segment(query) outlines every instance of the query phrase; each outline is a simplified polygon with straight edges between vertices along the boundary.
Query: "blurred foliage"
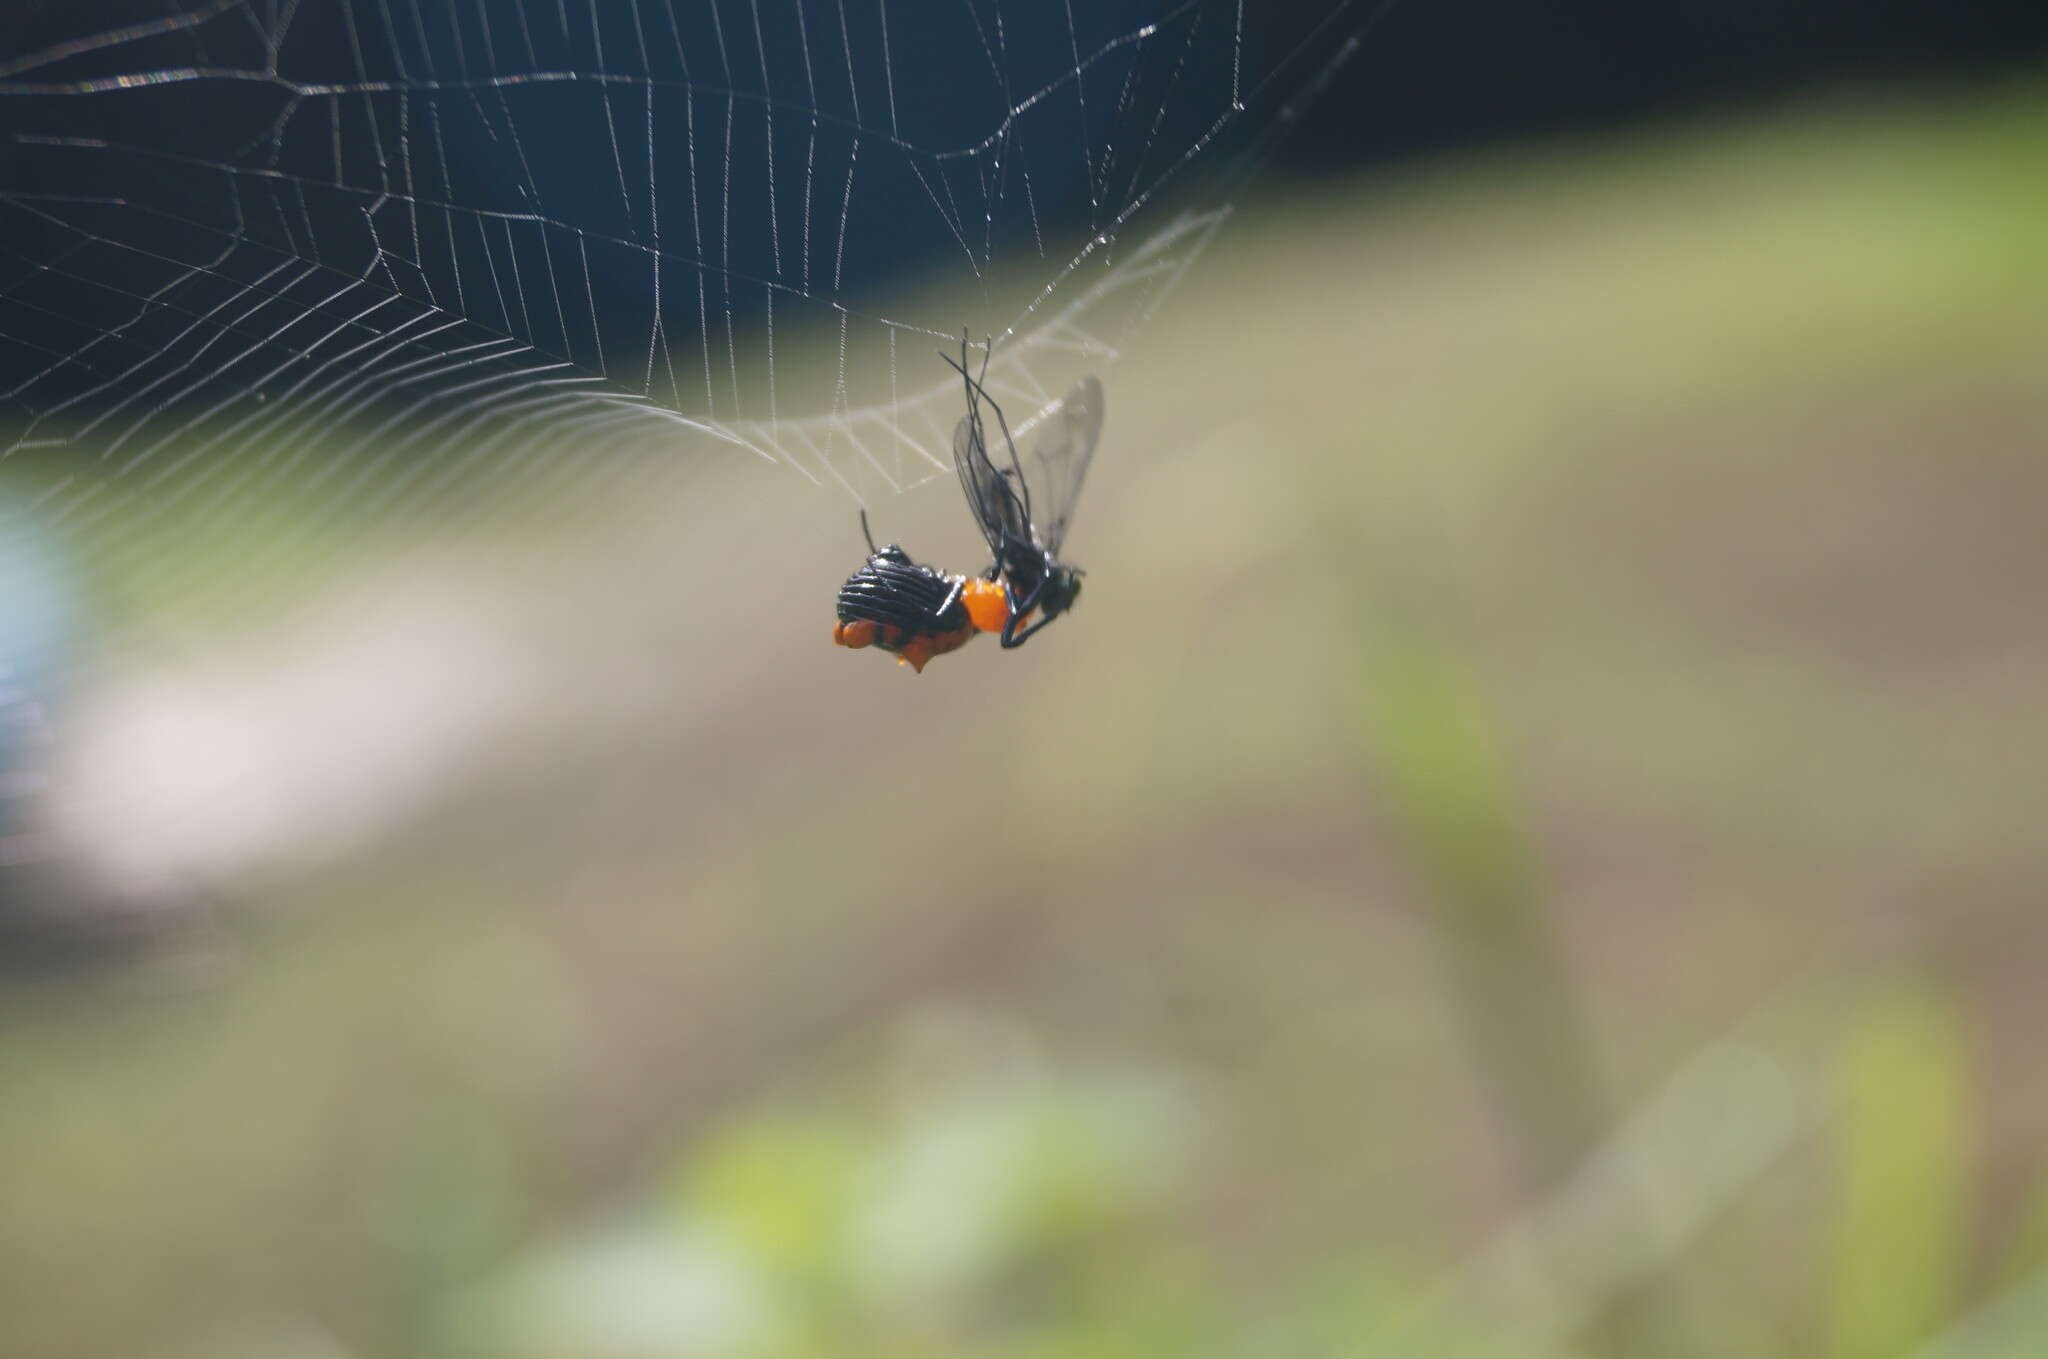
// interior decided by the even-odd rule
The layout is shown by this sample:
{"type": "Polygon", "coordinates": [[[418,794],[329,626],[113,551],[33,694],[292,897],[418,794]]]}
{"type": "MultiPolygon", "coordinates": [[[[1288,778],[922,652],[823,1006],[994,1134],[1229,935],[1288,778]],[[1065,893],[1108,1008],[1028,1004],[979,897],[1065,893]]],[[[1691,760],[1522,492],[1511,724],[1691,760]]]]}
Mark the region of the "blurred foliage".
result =
{"type": "Polygon", "coordinates": [[[1176,1249],[1172,1207],[1186,1190],[1197,1123],[1185,1094],[1144,1073],[1077,1074],[1046,1069],[1019,1034],[957,1016],[931,1016],[906,1038],[910,1064],[928,1063],[933,1043],[948,1048],[947,1071],[895,1077],[860,1095],[747,1112],[698,1139],[669,1184],[621,1223],[539,1251],[452,1302],[446,1330],[450,1352],[514,1355],[1006,1355],[1185,1352],[1202,1313],[1176,1249]]]}
{"type": "Polygon", "coordinates": [[[1967,1265],[1968,1165],[1965,1048],[1956,1017],[1943,996],[1924,987],[1902,987],[1873,999],[1851,1028],[1842,1079],[1843,1199],[1838,1227],[1834,1352],[1849,1359],[1911,1354],[1953,1312],[1967,1265]]]}

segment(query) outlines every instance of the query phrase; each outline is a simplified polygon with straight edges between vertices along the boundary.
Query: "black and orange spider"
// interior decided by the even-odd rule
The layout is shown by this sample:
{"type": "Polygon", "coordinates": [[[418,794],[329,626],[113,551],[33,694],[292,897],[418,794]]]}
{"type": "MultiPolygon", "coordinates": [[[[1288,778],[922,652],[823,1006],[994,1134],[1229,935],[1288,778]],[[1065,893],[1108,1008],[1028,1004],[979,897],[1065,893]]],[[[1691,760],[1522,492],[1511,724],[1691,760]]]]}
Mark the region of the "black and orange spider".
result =
{"type": "Polygon", "coordinates": [[[971,511],[991,551],[991,563],[976,578],[950,574],[916,562],[896,543],[877,550],[862,513],[862,525],[871,555],[840,589],[834,642],[849,647],[879,646],[920,671],[929,658],[960,648],[979,631],[999,632],[1004,649],[1017,647],[1075,604],[1084,573],[1059,557],[1102,428],[1104,411],[1102,385],[1091,375],[1075,385],[1047,417],[1046,428],[1033,449],[1033,476],[1028,480],[1001,409],[985,392],[986,353],[979,374],[969,371],[964,339],[960,359],[941,355],[963,378],[968,408],[955,430],[953,447],[956,470],[971,511]],[[1001,467],[990,457],[983,403],[993,412],[1007,458],[1001,467]],[[1035,515],[1031,480],[1038,481],[1036,504],[1048,512],[1042,526],[1035,515]]]}

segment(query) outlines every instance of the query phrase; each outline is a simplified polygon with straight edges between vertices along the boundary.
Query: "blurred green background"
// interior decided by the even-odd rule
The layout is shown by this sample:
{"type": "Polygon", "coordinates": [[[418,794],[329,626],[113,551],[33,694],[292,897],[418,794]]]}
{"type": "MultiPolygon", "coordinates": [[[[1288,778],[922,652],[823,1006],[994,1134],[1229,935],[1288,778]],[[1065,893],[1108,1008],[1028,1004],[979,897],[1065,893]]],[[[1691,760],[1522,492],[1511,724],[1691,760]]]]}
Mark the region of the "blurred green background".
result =
{"type": "MultiPolygon", "coordinates": [[[[1107,383],[1109,429],[1070,549],[1091,574],[1078,612],[1019,653],[980,643],[917,674],[828,644],[832,591],[861,554],[849,503],[743,458],[701,459],[582,530],[460,554],[362,536],[330,579],[271,578],[288,597],[341,591],[361,629],[202,635],[246,677],[298,647],[376,715],[388,695],[444,692],[425,732],[489,712],[430,791],[376,784],[312,798],[295,833],[343,848],[230,876],[125,964],[8,979],[0,996],[0,1349],[20,1355],[824,1356],[1463,1355],[2023,1356],[2048,1353],[2048,836],[2048,533],[2048,95],[2026,86],[1906,105],[1830,106],[1431,165],[1353,185],[1265,185],[1107,383]],[[403,606],[429,636],[496,637],[463,664],[374,620],[403,606]]],[[[940,563],[970,566],[972,535],[945,480],[876,507],[877,531],[940,563]]],[[[100,581],[114,633],[238,546],[100,581]]],[[[358,734],[284,713],[309,770],[340,767],[358,734]]]]}

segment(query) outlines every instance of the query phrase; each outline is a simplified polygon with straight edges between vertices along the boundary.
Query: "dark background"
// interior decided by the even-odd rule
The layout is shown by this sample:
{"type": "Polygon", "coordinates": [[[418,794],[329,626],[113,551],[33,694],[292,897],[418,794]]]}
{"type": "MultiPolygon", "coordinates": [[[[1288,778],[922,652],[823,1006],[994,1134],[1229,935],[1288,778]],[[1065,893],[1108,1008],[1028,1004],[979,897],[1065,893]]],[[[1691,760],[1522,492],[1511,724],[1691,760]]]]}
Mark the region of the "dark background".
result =
{"type": "Polygon", "coordinates": [[[1283,163],[1327,173],[1356,165],[1531,137],[1590,130],[1795,96],[1805,91],[1932,82],[2029,66],[2048,56],[2048,6],[2030,0],[1589,0],[1534,5],[1509,0],[1398,0],[1373,27],[1358,58],[1278,153],[1283,163]]]}

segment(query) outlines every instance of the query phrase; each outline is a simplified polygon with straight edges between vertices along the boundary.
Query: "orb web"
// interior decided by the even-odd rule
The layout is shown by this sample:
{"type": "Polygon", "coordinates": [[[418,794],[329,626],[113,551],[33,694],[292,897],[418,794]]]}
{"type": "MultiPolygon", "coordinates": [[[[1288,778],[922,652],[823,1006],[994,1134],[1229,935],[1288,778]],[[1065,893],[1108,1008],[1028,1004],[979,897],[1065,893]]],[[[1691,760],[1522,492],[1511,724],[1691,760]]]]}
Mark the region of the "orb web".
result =
{"type": "MultiPolygon", "coordinates": [[[[527,507],[556,520],[607,509],[606,489],[725,457],[757,460],[862,503],[950,473],[949,443],[961,396],[934,350],[988,346],[988,389],[1024,428],[1080,375],[1112,366],[1196,264],[1267,148],[1344,65],[1389,1],[1323,0],[1266,9],[1231,0],[236,0],[86,0],[29,5],[0,38],[0,509],[29,514],[55,548],[0,544],[28,579],[78,565],[166,635],[207,636],[246,626],[264,592],[323,552],[336,561],[364,534],[444,536],[481,508],[527,507]]],[[[0,636],[0,663],[56,686],[79,646],[0,636]]]]}
{"type": "Polygon", "coordinates": [[[657,456],[709,442],[749,451],[864,498],[932,475],[945,460],[933,348],[967,333],[996,342],[991,388],[1032,408],[1055,397],[1078,364],[1112,361],[1200,254],[1230,202],[1191,183],[1205,155],[1236,156],[1344,53],[1342,3],[1252,50],[1242,0],[1151,6],[885,0],[568,0],[508,5],[469,0],[189,0],[186,4],[52,6],[16,35],[23,49],[0,61],[0,102],[12,127],[1,193],[0,328],[10,453],[67,446],[78,451],[48,494],[59,518],[102,515],[120,490],[225,513],[270,477],[380,513],[439,512],[478,479],[545,481],[554,461],[591,476],[597,448],[657,456]],[[935,304],[907,313],[890,290],[912,271],[935,304]]]}

